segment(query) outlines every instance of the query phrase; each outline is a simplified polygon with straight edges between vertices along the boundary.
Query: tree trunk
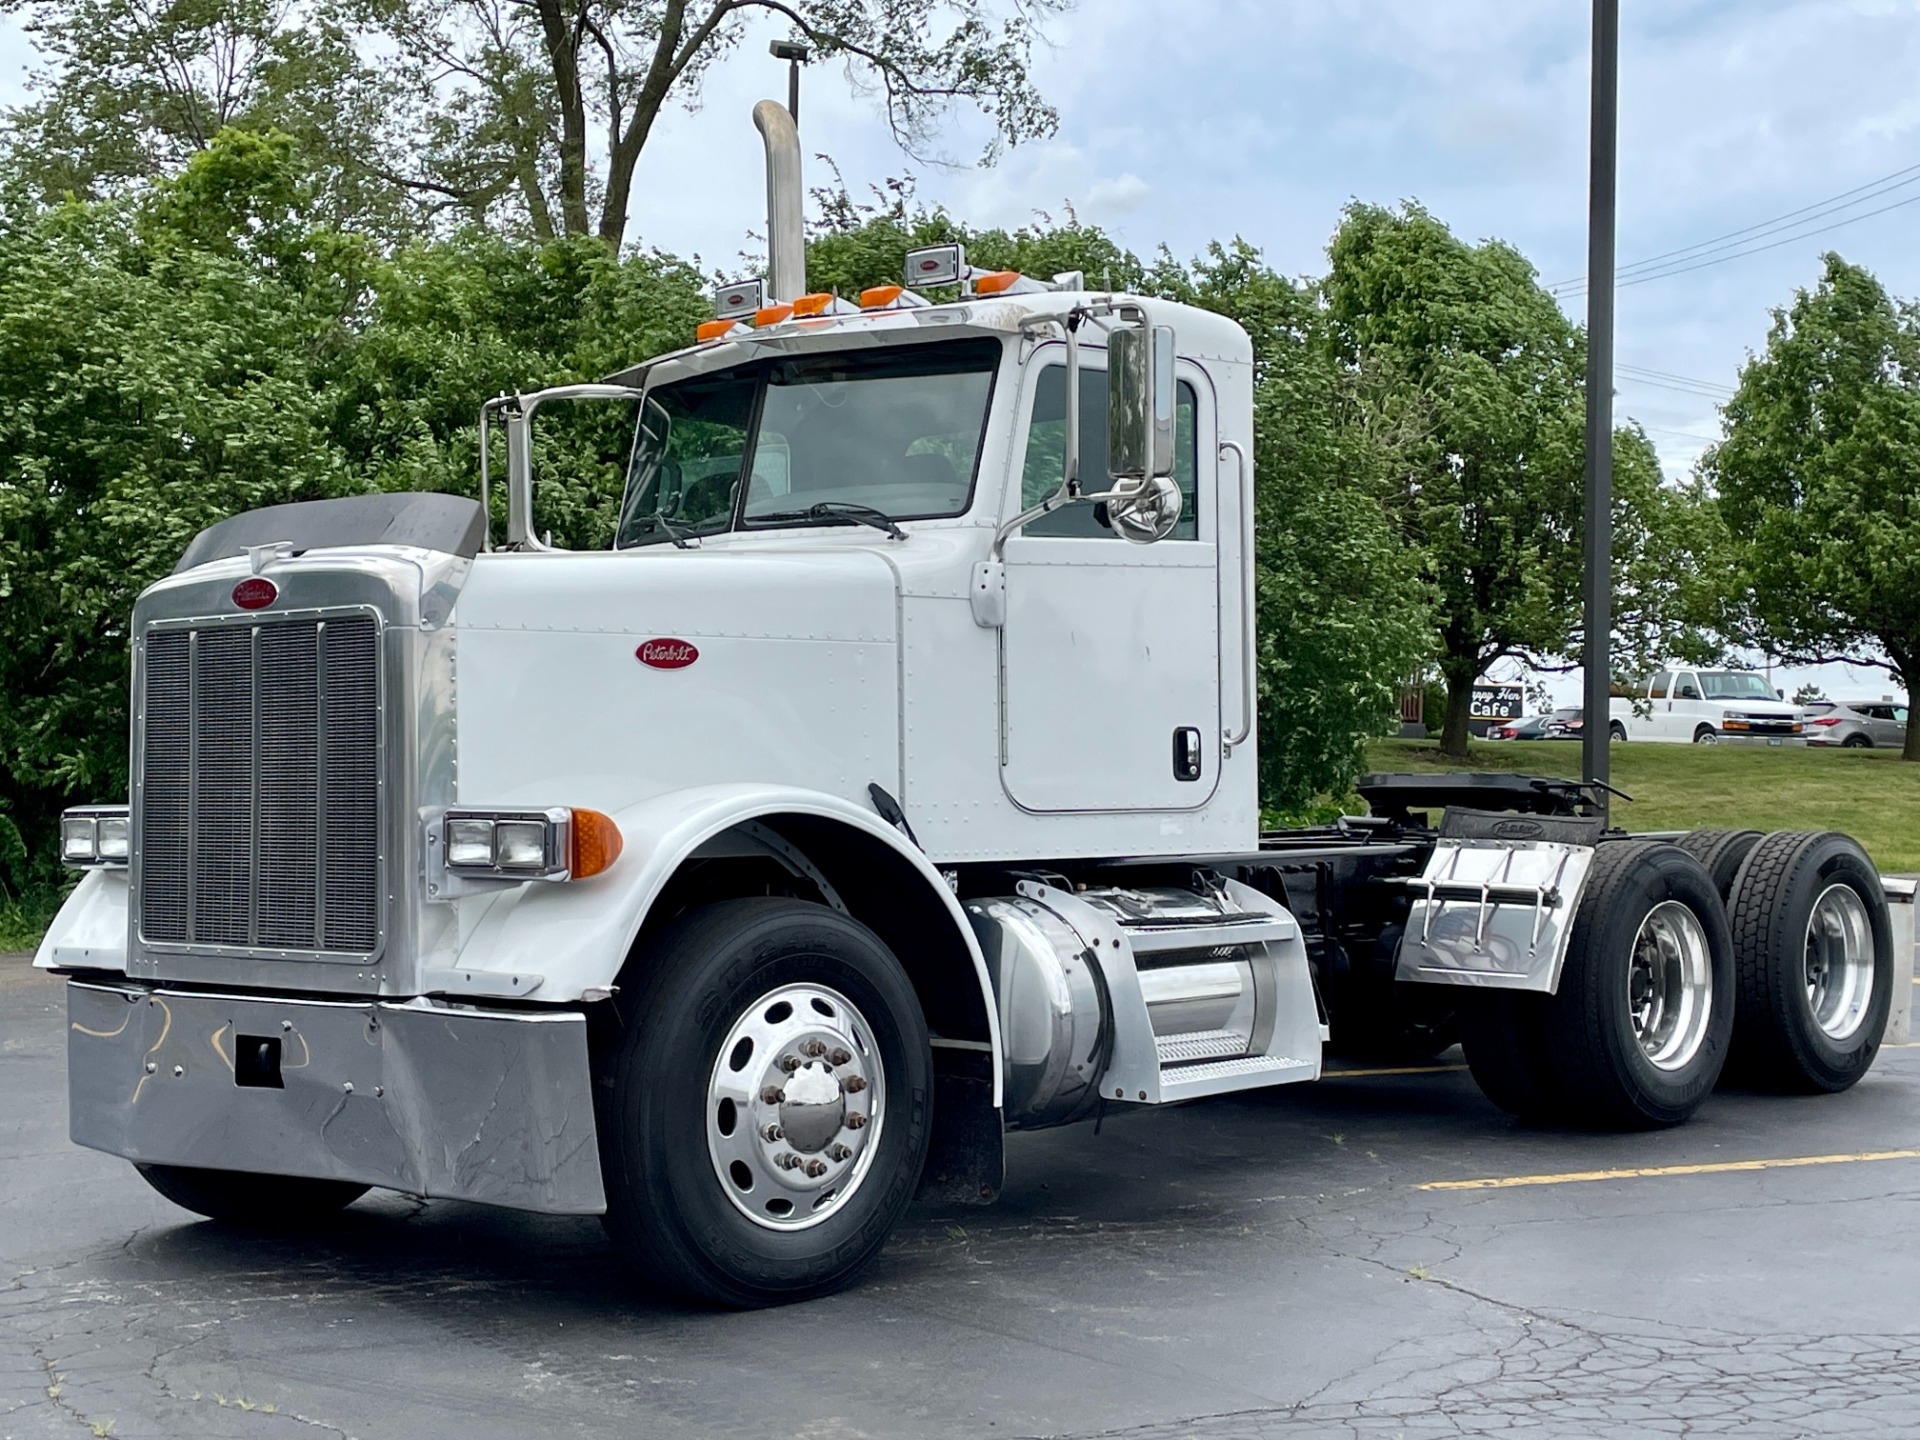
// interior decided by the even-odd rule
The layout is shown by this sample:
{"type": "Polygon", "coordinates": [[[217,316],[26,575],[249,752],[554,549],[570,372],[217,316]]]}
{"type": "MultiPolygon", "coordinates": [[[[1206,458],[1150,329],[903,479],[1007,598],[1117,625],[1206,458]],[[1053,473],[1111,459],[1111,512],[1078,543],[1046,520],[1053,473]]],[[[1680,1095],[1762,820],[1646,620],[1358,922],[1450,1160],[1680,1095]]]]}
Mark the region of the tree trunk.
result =
{"type": "Polygon", "coordinates": [[[1440,753],[1449,758],[1465,760],[1468,756],[1469,725],[1473,683],[1478,666],[1464,674],[1442,668],[1446,687],[1446,708],[1441,734],[1440,753]]]}
{"type": "MultiPolygon", "coordinates": [[[[1920,723],[1916,723],[1910,707],[1908,723],[1906,727],[1902,755],[1903,761],[1920,761],[1920,723]]],[[[1907,692],[1909,708],[1920,693],[1920,686],[1916,686],[1916,680],[1920,680],[1920,666],[1904,666],[1900,668],[1900,678],[1907,692]]]]}
{"type": "Polygon", "coordinates": [[[538,9],[560,111],[559,171],[561,219],[566,235],[589,234],[589,216],[586,198],[586,114],[579,67],[578,35],[558,0],[539,0],[538,9]]]}

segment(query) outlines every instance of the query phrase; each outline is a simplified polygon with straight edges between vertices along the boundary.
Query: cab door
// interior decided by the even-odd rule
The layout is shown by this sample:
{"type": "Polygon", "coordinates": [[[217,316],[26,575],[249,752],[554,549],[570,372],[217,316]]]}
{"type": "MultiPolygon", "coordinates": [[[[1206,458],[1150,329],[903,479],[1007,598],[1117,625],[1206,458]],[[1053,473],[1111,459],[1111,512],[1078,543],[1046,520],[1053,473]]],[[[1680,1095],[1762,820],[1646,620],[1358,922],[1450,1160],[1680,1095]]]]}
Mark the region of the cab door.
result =
{"type": "MultiPolygon", "coordinates": [[[[1170,538],[1151,544],[1130,543],[1116,535],[1090,503],[1073,504],[1031,523],[1005,543],[1006,613],[1001,632],[1001,771],[1006,794],[1022,809],[1041,812],[1186,810],[1205,804],[1217,786],[1221,756],[1220,587],[1213,401],[1203,373],[1183,364],[1176,369],[1176,479],[1183,493],[1182,519],[1170,538]]],[[[1020,493],[1007,496],[1008,515],[1051,494],[1060,483],[1065,434],[1065,365],[1044,360],[1027,368],[1023,451],[1015,440],[1020,493]]],[[[1089,491],[1105,489],[1107,414],[1103,351],[1082,348],[1080,473],[1089,491]]]]}

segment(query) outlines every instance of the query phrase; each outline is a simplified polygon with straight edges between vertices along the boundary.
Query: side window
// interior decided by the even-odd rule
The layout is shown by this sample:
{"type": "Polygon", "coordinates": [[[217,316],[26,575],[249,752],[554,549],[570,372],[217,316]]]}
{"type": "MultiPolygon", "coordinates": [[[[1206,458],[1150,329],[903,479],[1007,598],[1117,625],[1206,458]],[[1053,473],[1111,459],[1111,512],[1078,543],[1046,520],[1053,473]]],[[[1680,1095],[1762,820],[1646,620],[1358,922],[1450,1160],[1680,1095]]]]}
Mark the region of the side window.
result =
{"type": "Polygon", "coordinates": [[[1908,724],[1909,710],[1907,706],[1896,706],[1893,710],[1893,717],[1896,722],[1903,725],[1908,724]]]}
{"type": "Polygon", "coordinates": [[[1682,700],[1698,701],[1703,698],[1696,676],[1691,673],[1685,673],[1679,676],[1675,691],[1675,698],[1682,700]]]}
{"type": "Polygon", "coordinates": [[[1650,698],[1657,699],[1667,698],[1672,678],[1672,673],[1663,671],[1656,674],[1651,683],[1650,698]]]}
{"type": "MultiPolygon", "coordinates": [[[[1057,490],[1063,474],[1065,438],[1065,368],[1052,364],[1039,372],[1022,468],[1021,507],[1036,505],[1057,490]]],[[[1108,410],[1105,373],[1083,367],[1080,374],[1080,472],[1083,488],[1096,491],[1106,488],[1108,410]]],[[[1197,398],[1192,384],[1181,380],[1176,388],[1175,479],[1183,494],[1182,514],[1169,539],[1198,539],[1197,453],[1197,398]]],[[[1024,533],[1032,536],[1117,539],[1114,530],[1100,523],[1094,504],[1071,505],[1026,525],[1024,533]]]]}

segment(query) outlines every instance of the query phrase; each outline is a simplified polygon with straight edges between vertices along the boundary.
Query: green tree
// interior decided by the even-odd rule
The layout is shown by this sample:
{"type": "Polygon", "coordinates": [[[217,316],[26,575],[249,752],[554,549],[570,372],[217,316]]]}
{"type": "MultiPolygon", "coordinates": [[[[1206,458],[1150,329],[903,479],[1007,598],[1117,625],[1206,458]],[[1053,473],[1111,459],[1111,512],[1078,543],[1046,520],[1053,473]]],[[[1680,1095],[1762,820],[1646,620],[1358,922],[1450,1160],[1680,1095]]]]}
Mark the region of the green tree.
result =
{"type": "MultiPolygon", "coordinates": [[[[1330,247],[1331,271],[1323,286],[1337,355],[1359,389],[1368,441],[1390,454],[1395,480],[1386,502],[1417,557],[1432,599],[1439,668],[1447,693],[1440,749],[1465,756],[1472,685],[1496,661],[1511,656],[1545,668],[1577,660],[1584,647],[1578,600],[1583,552],[1584,342],[1517,251],[1497,240],[1469,246],[1416,204],[1396,210],[1357,204],[1349,206],[1330,247]]],[[[1655,450],[1642,431],[1628,426],[1614,434],[1615,613],[1612,641],[1623,664],[1704,647],[1686,558],[1701,545],[1695,495],[1663,486],[1655,450]]]]}
{"type": "MultiPolygon", "coordinates": [[[[1829,253],[1820,282],[1774,313],[1765,349],[1747,363],[1726,414],[1724,439],[1704,456],[1701,471],[1717,492],[1731,542],[1736,582],[1732,621],[1742,639],[1802,665],[1835,659],[1887,669],[1913,694],[1920,693],[1920,308],[1894,300],[1869,272],[1829,253]]],[[[1920,761],[1920,726],[1910,726],[1903,758],[1920,761]]]]}
{"type": "Polygon", "coordinates": [[[737,46],[754,20],[782,21],[824,61],[841,61],[852,85],[879,95],[888,125],[910,154],[923,149],[954,105],[971,105],[991,120],[998,146],[1053,133],[1057,116],[1032,83],[1029,63],[1044,20],[1069,8],[1073,0],[535,0],[503,6],[488,0],[236,0],[0,0],[0,10],[21,16],[47,60],[34,77],[35,98],[8,117],[22,183],[42,197],[96,197],[176,172],[226,127],[291,133],[330,203],[329,225],[394,233],[429,216],[514,225],[535,239],[591,234],[617,248],[626,237],[636,164],[669,104],[696,104],[707,69],[737,46]]]}

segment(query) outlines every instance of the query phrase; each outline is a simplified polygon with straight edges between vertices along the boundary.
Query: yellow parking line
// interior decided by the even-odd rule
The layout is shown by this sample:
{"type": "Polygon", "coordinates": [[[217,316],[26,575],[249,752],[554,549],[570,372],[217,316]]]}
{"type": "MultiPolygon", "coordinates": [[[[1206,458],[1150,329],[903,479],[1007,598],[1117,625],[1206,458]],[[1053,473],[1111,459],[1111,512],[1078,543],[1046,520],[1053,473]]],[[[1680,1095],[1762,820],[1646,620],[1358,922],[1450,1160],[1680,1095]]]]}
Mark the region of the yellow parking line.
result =
{"type": "Polygon", "coordinates": [[[1416,1066],[1328,1070],[1323,1072],[1321,1079],[1350,1078],[1362,1078],[1441,1073],[1464,1071],[1470,1068],[1464,1064],[1448,1064],[1444,1065],[1420,1065],[1416,1066]]]}
{"type": "Polygon", "coordinates": [[[1920,1149],[1897,1150],[1751,1160],[1657,1167],[1645,1167],[1539,1175],[1428,1182],[1415,1187],[1421,1190],[1436,1191],[1499,1189],[1613,1180],[1726,1173],[1876,1161],[1920,1159],[1920,1149]]]}

